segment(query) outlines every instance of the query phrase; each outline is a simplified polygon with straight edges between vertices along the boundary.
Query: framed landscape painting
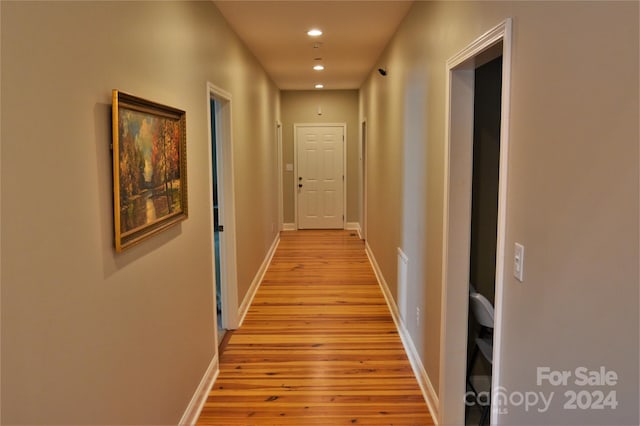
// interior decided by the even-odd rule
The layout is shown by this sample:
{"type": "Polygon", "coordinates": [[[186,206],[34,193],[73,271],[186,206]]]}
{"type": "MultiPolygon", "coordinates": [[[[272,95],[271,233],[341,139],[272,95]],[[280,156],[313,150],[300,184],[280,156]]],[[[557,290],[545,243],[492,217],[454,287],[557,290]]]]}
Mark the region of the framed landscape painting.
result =
{"type": "Polygon", "coordinates": [[[186,151],[186,112],[114,90],[112,107],[113,141],[112,148],[113,158],[114,206],[115,248],[119,252],[186,219],[188,215],[187,194],[186,151]]]}

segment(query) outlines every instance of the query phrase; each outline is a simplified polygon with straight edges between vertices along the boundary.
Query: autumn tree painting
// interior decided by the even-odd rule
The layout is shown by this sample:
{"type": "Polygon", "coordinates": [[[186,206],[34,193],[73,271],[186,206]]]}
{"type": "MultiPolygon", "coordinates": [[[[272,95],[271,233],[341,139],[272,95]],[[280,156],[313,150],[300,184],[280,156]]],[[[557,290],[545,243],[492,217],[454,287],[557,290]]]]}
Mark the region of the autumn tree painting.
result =
{"type": "Polygon", "coordinates": [[[152,154],[152,165],[153,173],[152,180],[155,188],[164,187],[164,204],[159,203],[159,208],[166,209],[167,213],[171,213],[176,208],[180,207],[173,204],[180,199],[176,196],[179,191],[178,182],[180,176],[179,163],[179,153],[177,144],[171,142],[178,140],[180,129],[176,122],[172,122],[164,119],[158,128],[158,132],[153,139],[152,154]]]}
{"type": "Polygon", "coordinates": [[[181,220],[186,218],[186,184],[184,153],[185,125],[184,112],[156,104],[114,91],[114,105],[118,105],[117,110],[114,106],[114,133],[117,125],[117,138],[114,138],[114,176],[117,172],[117,183],[115,200],[117,220],[116,239],[137,239],[145,234],[145,230],[163,229],[167,223],[172,224],[174,216],[181,220]]]}

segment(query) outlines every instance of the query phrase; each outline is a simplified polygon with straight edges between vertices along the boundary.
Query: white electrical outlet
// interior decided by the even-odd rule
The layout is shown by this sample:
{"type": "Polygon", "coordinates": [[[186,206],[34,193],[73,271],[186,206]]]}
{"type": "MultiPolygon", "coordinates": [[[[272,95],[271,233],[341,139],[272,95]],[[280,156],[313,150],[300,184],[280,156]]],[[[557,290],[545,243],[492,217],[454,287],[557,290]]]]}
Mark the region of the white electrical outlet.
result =
{"type": "Polygon", "coordinates": [[[418,327],[419,329],[420,323],[420,307],[416,307],[416,327],[418,327]]]}
{"type": "Polygon", "coordinates": [[[518,243],[515,243],[514,256],[514,270],[513,275],[518,281],[523,282],[524,257],[524,246],[518,243]]]}

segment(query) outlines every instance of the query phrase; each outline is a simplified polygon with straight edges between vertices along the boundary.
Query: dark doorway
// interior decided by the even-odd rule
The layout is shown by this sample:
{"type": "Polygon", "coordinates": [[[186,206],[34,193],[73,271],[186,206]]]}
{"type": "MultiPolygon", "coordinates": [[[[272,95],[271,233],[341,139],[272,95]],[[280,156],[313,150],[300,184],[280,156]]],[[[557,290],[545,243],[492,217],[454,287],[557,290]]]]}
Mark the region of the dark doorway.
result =
{"type": "Polygon", "coordinates": [[[481,295],[486,301],[481,308],[490,311],[490,326],[482,325],[478,322],[478,311],[473,309],[474,303],[478,304],[470,298],[467,366],[468,390],[475,394],[467,397],[468,404],[466,412],[466,424],[480,424],[488,422],[488,408],[491,379],[493,330],[493,309],[495,297],[495,285],[500,152],[501,105],[502,83],[502,58],[501,56],[475,69],[474,102],[474,117],[471,234],[469,283],[470,287],[470,295],[475,292],[481,295]]]}
{"type": "Polygon", "coordinates": [[[220,239],[221,226],[219,218],[219,194],[220,190],[219,185],[220,180],[218,174],[218,152],[219,148],[216,134],[216,101],[210,98],[210,107],[211,115],[210,119],[211,125],[211,141],[212,165],[213,213],[214,247],[216,291],[216,307],[218,335],[218,344],[220,344],[224,336],[225,328],[223,323],[222,286],[220,239]]]}

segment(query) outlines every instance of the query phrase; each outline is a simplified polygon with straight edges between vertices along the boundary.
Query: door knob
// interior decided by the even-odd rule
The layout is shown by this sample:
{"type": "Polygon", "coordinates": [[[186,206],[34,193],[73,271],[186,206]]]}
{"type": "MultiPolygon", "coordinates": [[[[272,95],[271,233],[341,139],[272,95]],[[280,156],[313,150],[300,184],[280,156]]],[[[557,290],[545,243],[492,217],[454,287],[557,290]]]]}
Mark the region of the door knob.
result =
{"type": "Polygon", "coordinates": [[[298,187],[301,188],[303,187],[303,184],[299,183],[301,184],[298,184],[298,187]]]}
{"type": "Polygon", "coordinates": [[[302,177],[298,177],[298,179],[300,182],[303,178],[302,177]]]}

